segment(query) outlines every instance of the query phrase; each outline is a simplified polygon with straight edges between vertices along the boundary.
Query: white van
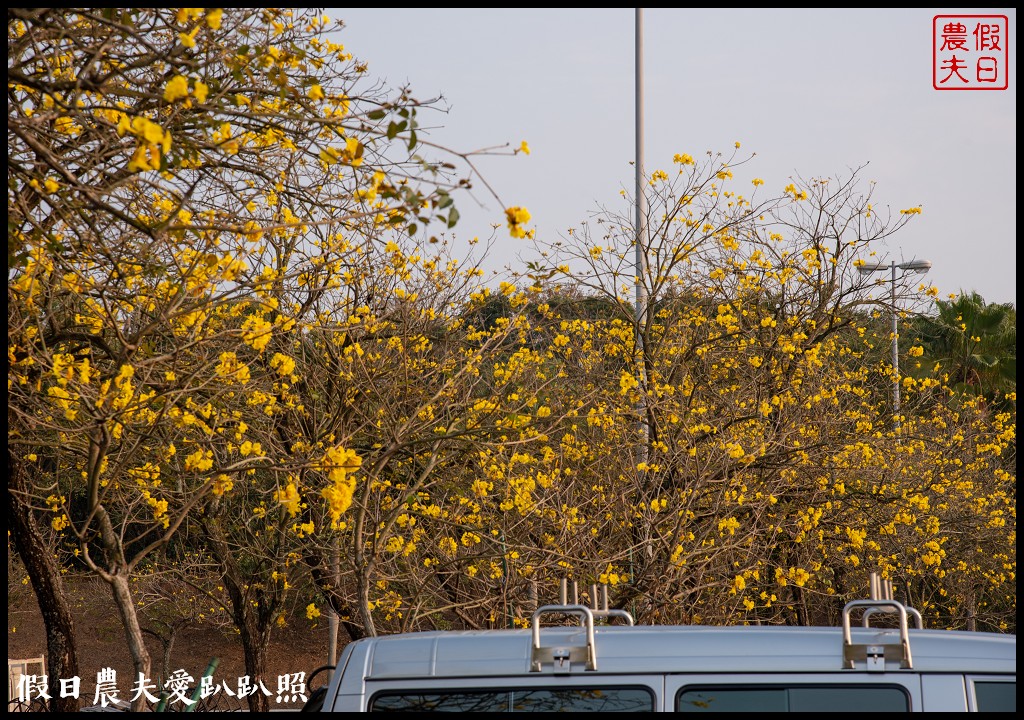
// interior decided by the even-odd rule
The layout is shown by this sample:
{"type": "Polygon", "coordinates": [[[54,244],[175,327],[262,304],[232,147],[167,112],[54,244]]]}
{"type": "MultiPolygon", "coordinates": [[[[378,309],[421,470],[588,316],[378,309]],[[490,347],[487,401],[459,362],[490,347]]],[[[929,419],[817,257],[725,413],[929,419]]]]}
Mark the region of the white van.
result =
{"type": "Polygon", "coordinates": [[[711,626],[634,626],[624,610],[596,610],[580,604],[548,605],[535,610],[530,630],[420,632],[360,639],[346,646],[326,689],[315,694],[305,711],[346,712],[508,711],[617,712],[832,712],[1015,711],[1016,635],[920,629],[920,614],[891,599],[851,601],[843,610],[842,627],[711,626]],[[868,627],[870,615],[896,613],[898,628],[868,627]],[[580,625],[542,627],[542,618],[577,617],[580,625]],[[621,618],[625,625],[598,624],[613,618],[621,618]],[[861,626],[852,625],[852,615],[861,611],[861,626]],[[910,615],[919,627],[909,628],[910,615]]]}

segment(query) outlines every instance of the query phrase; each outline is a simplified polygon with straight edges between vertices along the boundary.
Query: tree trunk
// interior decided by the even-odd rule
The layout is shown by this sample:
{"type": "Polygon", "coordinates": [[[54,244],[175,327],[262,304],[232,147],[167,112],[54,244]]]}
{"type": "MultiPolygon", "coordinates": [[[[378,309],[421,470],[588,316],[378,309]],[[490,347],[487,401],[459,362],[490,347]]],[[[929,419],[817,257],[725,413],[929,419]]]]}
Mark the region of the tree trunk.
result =
{"type": "Polygon", "coordinates": [[[322,591],[328,603],[338,619],[340,625],[346,632],[351,642],[366,636],[362,626],[355,619],[357,612],[352,609],[342,596],[339,584],[339,572],[333,568],[328,569],[328,563],[319,551],[315,549],[310,549],[304,554],[303,558],[315,583],[322,591]]]}
{"type": "Polygon", "coordinates": [[[357,587],[359,607],[359,613],[366,636],[374,638],[377,634],[374,621],[370,607],[370,571],[363,568],[357,568],[357,587]]]}
{"type": "Polygon", "coordinates": [[[966,624],[966,629],[971,632],[977,631],[977,606],[975,593],[972,587],[967,592],[965,598],[966,624]]]}
{"type": "Polygon", "coordinates": [[[270,692],[275,692],[275,687],[267,684],[266,663],[271,631],[271,623],[261,623],[252,613],[248,613],[241,633],[246,671],[251,679],[251,683],[258,688],[256,692],[249,696],[248,701],[250,711],[264,713],[270,711],[270,699],[263,691],[260,682],[264,684],[270,692]]]}
{"type": "MultiPolygon", "coordinates": [[[[139,623],[136,608],[130,591],[128,574],[123,571],[103,578],[110,584],[113,594],[114,600],[119,612],[125,632],[128,645],[133,661],[136,677],[132,679],[133,684],[140,672],[144,678],[150,679],[151,667],[151,657],[144,641],[143,632],[139,623]]],[[[132,712],[140,712],[147,709],[145,693],[140,693],[139,698],[132,702],[131,708],[132,712]]]]}
{"type": "Polygon", "coordinates": [[[143,628],[143,633],[151,636],[161,643],[162,650],[161,669],[157,685],[162,686],[170,676],[171,672],[171,656],[177,633],[186,624],[184,620],[171,623],[166,623],[167,631],[166,635],[149,628],[143,628]]]}
{"type": "MultiPolygon", "coordinates": [[[[70,678],[79,675],[79,668],[73,615],[65,593],[59,566],[38,529],[28,501],[28,485],[22,465],[8,449],[8,526],[14,546],[28,573],[44,623],[47,646],[47,673],[50,678],[70,678]]],[[[50,692],[49,709],[54,712],[72,712],[78,710],[78,699],[71,697],[60,698],[59,692],[50,692]]],[[[51,691],[57,683],[50,682],[51,691]]]]}
{"type": "Polygon", "coordinates": [[[250,684],[258,689],[247,698],[250,712],[268,712],[270,708],[269,699],[260,686],[261,682],[272,694],[276,688],[266,685],[266,658],[274,615],[282,600],[271,592],[260,592],[252,586],[251,579],[242,572],[226,539],[218,517],[207,507],[203,515],[201,524],[208,549],[221,566],[223,575],[222,579],[232,607],[232,616],[235,626],[239,631],[243,647],[246,671],[250,679],[250,684]]]}
{"type": "Polygon", "coordinates": [[[802,587],[796,586],[791,586],[791,593],[793,600],[793,605],[796,616],[796,625],[802,627],[806,627],[810,625],[805,594],[802,587]]]}
{"type": "MultiPolygon", "coordinates": [[[[94,570],[111,588],[114,602],[118,610],[133,663],[135,675],[133,682],[141,676],[149,681],[152,667],[152,660],[145,642],[136,607],[131,593],[129,564],[124,557],[122,539],[115,530],[105,507],[100,502],[94,505],[96,521],[99,527],[99,536],[104,550],[105,564],[100,566],[90,562],[94,570]]],[[[146,697],[144,693],[139,693],[139,697],[131,703],[131,711],[140,712],[146,709],[146,697]]]]}

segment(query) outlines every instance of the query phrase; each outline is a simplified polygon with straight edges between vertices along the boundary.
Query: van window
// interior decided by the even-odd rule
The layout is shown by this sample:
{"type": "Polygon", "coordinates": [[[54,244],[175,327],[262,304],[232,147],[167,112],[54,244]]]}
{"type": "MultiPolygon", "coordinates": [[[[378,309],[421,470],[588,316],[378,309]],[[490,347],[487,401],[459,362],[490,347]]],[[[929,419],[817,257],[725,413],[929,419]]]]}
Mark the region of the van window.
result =
{"type": "Polygon", "coordinates": [[[902,688],[879,686],[767,686],[708,686],[683,688],[677,695],[676,709],[680,712],[909,712],[909,698],[902,688]]]}
{"type": "Polygon", "coordinates": [[[381,692],[371,699],[370,712],[537,712],[653,712],[654,697],[648,688],[584,687],[567,688],[524,688],[489,690],[461,690],[430,692],[381,692]]]}
{"type": "Polygon", "coordinates": [[[981,681],[975,681],[974,688],[978,712],[1016,712],[1016,682],[981,681]]]}

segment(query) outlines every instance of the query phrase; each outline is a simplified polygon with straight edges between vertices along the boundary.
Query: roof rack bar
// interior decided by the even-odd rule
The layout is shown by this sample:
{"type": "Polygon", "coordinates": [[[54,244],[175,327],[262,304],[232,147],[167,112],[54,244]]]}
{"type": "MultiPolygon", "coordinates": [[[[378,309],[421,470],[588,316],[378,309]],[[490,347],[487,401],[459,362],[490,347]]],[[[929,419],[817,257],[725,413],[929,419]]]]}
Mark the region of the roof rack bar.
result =
{"type": "MultiPolygon", "coordinates": [[[[870,616],[877,613],[892,612],[892,610],[882,607],[874,607],[866,609],[862,618],[862,627],[870,627],[869,622],[870,616]]],[[[924,626],[922,614],[914,608],[909,606],[904,606],[907,613],[914,618],[917,629],[923,629],[924,626]]]]}
{"type": "MultiPolygon", "coordinates": [[[[589,608],[594,618],[601,618],[607,620],[614,618],[621,618],[628,626],[635,626],[635,621],[631,613],[624,609],[609,609],[609,600],[608,585],[603,583],[592,583],[589,587],[589,608]]],[[[570,582],[566,576],[559,580],[559,601],[558,606],[564,607],[580,605],[579,596],[579,587],[577,581],[571,581],[571,592],[572,596],[570,600],[570,582]]]]}
{"type": "Polygon", "coordinates": [[[870,599],[879,600],[893,600],[894,598],[892,581],[881,577],[877,571],[872,571],[869,576],[870,592],[870,599]]]}
{"type": "Polygon", "coordinates": [[[549,605],[538,608],[531,617],[532,645],[530,672],[541,672],[544,662],[552,663],[556,670],[568,671],[572,663],[586,662],[586,670],[597,670],[595,633],[594,635],[594,612],[584,605],[576,604],[572,605],[549,605]],[[586,632],[586,645],[541,646],[540,619],[545,614],[570,614],[580,616],[581,626],[586,632]]]}
{"type": "Polygon", "coordinates": [[[563,606],[579,604],[579,594],[577,581],[573,580],[572,583],[572,600],[569,599],[568,579],[563,577],[560,581],[559,604],[563,606]]]}
{"type": "Polygon", "coordinates": [[[912,660],[909,637],[907,608],[896,600],[878,599],[854,600],[846,604],[842,612],[843,648],[843,668],[854,669],[856,661],[866,661],[868,670],[881,671],[885,670],[885,660],[899,660],[901,668],[912,669],[912,660]],[[880,643],[856,644],[852,643],[851,622],[851,612],[858,607],[868,609],[887,607],[899,614],[899,643],[880,643]]]}
{"type": "Polygon", "coordinates": [[[633,616],[627,610],[621,609],[606,609],[594,612],[595,618],[610,618],[617,617],[623,619],[627,625],[631,626],[636,625],[633,616]]]}
{"type": "Polygon", "coordinates": [[[873,570],[869,575],[869,598],[877,600],[883,599],[887,599],[884,595],[884,590],[881,577],[879,573],[873,570]]]}
{"type": "MultiPolygon", "coordinates": [[[[891,580],[882,578],[878,572],[874,571],[869,574],[870,600],[894,600],[893,584],[891,580]]],[[[865,610],[862,620],[862,627],[869,627],[869,619],[871,615],[881,612],[892,612],[892,608],[881,607],[865,610]]],[[[917,629],[923,629],[924,625],[921,613],[908,605],[904,605],[907,612],[915,618],[917,629]]]]}

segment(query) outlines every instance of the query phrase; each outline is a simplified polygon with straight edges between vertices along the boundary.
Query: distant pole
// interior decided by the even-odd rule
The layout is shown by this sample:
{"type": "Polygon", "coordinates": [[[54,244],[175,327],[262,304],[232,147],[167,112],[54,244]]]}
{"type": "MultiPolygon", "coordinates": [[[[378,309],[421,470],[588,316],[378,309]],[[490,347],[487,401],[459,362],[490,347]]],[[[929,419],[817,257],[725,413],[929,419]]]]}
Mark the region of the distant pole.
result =
{"type": "MultiPolygon", "coordinates": [[[[340,619],[332,604],[329,604],[328,621],[328,665],[333,666],[337,665],[338,649],[338,640],[340,619]]],[[[332,541],[331,554],[331,566],[332,584],[337,588],[340,584],[340,541],[336,538],[332,541]]]]}
{"type": "Polygon", "coordinates": [[[900,378],[898,344],[898,311],[896,299],[897,270],[925,273],[932,267],[931,261],[916,259],[897,264],[894,259],[888,264],[877,262],[861,264],[858,269],[863,276],[876,272],[890,271],[890,303],[891,325],[891,367],[893,376],[892,383],[892,407],[895,429],[898,433],[901,427],[900,414],[901,410],[900,389],[900,378]]]}
{"type": "Polygon", "coordinates": [[[638,409],[640,420],[640,445],[638,455],[640,462],[646,462],[648,431],[646,419],[644,356],[644,342],[643,331],[646,316],[647,294],[644,279],[646,266],[647,222],[648,209],[645,190],[643,116],[643,8],[635,8],[635,202],[635,322],[635,340],[637,355],[640,398],[638,409]]]}
{"type": "Polygon", "coordinates": [[[891,271],[890,294],[891,322],[891,333],[892,337],[891,348],[891,362],[893,374],[892,400],[895,428],[899,432],[901,423],[900,418],[901,409],[899,360],[898,343],[898,312],[896,302],[896,277],[897,264],[893,260],[890,267],[891,271]]]}

